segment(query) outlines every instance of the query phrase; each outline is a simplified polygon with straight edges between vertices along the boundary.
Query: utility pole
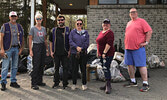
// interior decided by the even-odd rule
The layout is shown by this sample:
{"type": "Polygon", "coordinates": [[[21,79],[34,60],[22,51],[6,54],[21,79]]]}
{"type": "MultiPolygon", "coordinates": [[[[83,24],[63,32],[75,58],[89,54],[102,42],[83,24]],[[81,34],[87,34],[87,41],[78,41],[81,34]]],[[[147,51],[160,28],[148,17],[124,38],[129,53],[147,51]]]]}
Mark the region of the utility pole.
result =
{"type": "Polygon", "coordinates": [[[35,4],[34,0],[31,0],[31,27],[35,26],[34,25],[34,9],[35,11],[34,7],[35,9],[35,4]]]}

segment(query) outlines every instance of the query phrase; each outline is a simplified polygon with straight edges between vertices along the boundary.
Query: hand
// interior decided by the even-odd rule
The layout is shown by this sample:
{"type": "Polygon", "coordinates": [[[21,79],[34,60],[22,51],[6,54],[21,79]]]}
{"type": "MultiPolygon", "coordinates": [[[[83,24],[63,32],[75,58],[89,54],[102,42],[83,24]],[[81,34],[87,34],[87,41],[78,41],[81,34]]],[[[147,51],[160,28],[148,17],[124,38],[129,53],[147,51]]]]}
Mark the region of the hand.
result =
{"type": "Polygon", "coordinates": [[[80,52],[82,51],[82,48],[81,47],[77,47],[77,51],[80,52]]]}
{"type": "Polygon", "coordinates": [[[31,49],[30,54],[30,56],[33,57],[33,53],[31,49]]]}
{"type": "Polygon", "coordinates": [[[103,59],[107,57],[106,56],[105,54],[102,54],[102,57],[103,59]]]}
{"type": "Polygon", "coordinates": [[[145,43],[141,43],[140,46],[140,47],[144,47],[144,46],[148,45],[148,42],[143,42],[145,43]]]}
{"type": "Polygon", "coordinates": [[[3,56],[5,55],[5,51],[1,49],[0,51],[0,55],[3,56]]]}
{"type": "Polygon", "coordinates": [[[47,49],[46,56],[49,56],[49,51],[47,49]]]}
{"type": "Polygon", "coordinates": [[[20,49],[18,55],[21,55],[22,51],[22,49],[20,49]]]}
{"type": "Polygon", "coordinates": [[[68,51],[68,56],[67,56],[69,59],[70,55],[70,51],[68,51]]]}
{"type": "Polygon", "coordinates": [[[51,50],[51,57],[54,58],[53,54],[54,56],[54,54],[51,50]]]}

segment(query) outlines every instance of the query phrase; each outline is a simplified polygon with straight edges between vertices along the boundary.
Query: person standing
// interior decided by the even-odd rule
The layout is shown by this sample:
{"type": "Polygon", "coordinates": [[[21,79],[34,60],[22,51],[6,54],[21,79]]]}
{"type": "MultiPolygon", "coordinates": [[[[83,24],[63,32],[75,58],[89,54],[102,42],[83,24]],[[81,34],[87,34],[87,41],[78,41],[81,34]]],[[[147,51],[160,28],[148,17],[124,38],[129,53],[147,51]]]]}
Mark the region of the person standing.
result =
{"type": "Polygon", "coordinates": [[[79,67],[80,65],[80,68],[82,76],[82,89],[85,90],[87,89],[86,82],[87,84],[86,77],[86,72],[87,56],[87,49],[89,45],[89,35],[87,31],[82,29],[83,27],[83,21],[80,19],[79,18],[76,22],[76,29],[73,29],[70,34],[69,38],[71,53],[72,70],[72,76],[73,84],[71,88],[73,90],[77,89],[76,88],[77,80],[79,67]]]}
{"type": "Polygon", "coordinates": [[[138,14],[136,9],[135,8],[131,8],[129,14],[129,15],[131,19],[127,24],[125,32],[125,41],[124,39],[125,46],[125,64],[128,65],[128,69],[130,77],[130,81],[129,83],[124,85],[126,87],[137,86],[137,82],[135,78],[135,67],[138,67],[143,81],[143,87],[139,90],[142,92],[148,91],[150,89],[148,84],[148,80],[146,64],[146,57],[145,46],[147,46],[151,38],[152,34],[152,30],[149,24],[143,19],[138,17],[138,14]]]}
{"type": "Polygon", "coordinates": [[[62,64],[63,68],[63,78],[62,76],[63,82],[63,88],[65,89],[67,87],[68,83],[68,72],[69,56],[70,54],[69,49],[69,36],[70,30],[69,32],[69,27],[66,27],[65,24],[65,17],[61,15],[57,17],[58,27],[53,28],[52,32],[49,37],[50,45],[50,49],[51,57],[54,58],[55,66],[55,70],[54,77],[53,82],[54,80],[54,86],[53,84],[52,88],[59,86],[60,80],[59,69],[62,64]]]}
{"type": "Polygon", "coordinates": [[[47,56],[49,56],[47,41],[47,36],[46,29],[42,26],[41,25],[43,18],[44,17],[40,14],[36,14],[35,17],[36,25],[30,29],[29,38],[29,53],[32,58],[33,67],[33,71],[31,73],[31,88],[35,90],[37,90],[40,88],[37,86],[44,86],[47,84],[43,83],[43,78],[42,80],[43,75],[43,71],[45,62],[46,53],[47,51],[47,56]],[[33,45],[32,43],[33,41],[33,45]]]}
{"type": "Polygon", "coordinates": [[[110,20],[108,19],[104,19],[103,23],[102,24],[103,30],[101,31],[96,39],[97,47],[97,52],[98,56],[100,59],[100,61],[102,64],[103,69],[105,77],[106,82],[105,86],[101,87],[100,86],[100,90],[105,90],[106,95],[107,94],[110,94],[111,92],[111,78],[110,65],[114,55],[115,49],[113,45],[114,41],[114,34],[110,28],[111,27],[110,20]]]}
{"type": "Polygon", "coordinates": [[[20,85],[15,81],[17,81],[16,76],[18,68],[18,57],[21,53],[23,49],[24,41],[24,32],[22,26],[15,21],[18,19],[17,13],[15,11],[11,11],[9,14],[9,19],[11,20],[7,23],[3,24],[2,28],[1,26],[0,36],[1,34],[1,39],[0,44],[1,42],[1,48],[0,52],[1,56],[4,56],[2,64],[1,76],[1,80],[0,82],[2,87],[1,89],[2,91],[6,90],[6,86],[7,82],[6,80],[10,63],[10,59],[11,61],[11,71],[10,82],[11,80],[10,86],[16,88],[20,88],[20,85]]]}

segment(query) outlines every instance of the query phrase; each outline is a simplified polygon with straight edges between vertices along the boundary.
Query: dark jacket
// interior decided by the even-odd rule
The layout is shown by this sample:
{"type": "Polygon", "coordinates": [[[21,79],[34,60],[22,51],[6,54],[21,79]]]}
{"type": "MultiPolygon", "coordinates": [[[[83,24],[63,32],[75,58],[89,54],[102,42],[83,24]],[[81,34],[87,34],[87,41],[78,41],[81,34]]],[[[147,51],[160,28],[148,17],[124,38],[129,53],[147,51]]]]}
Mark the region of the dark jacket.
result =
{"type": "Polygon", "coordinates": [[[76,50],[77,46],[78,46],[82,48],[82,51],[87,52],[87,49],[89,45],[89,35],[87,31],[85,30],[83,30],[81,34],[78,33],[76,29],[74,29],[70,32],[69,38],[70,48],[71,50],[71,54],[76,54],[77,52],[77,48],[76,50]]]}
{"type": "MultiPolygon", "coordinates": [[[[64,42],[65,41],[64,43],[65,49],[68,53],[70,47],[69,44],[69,34],[70,32],[69,27],[65,27],[65,32],[64,33],[66,34],[63,34],[64,38],[64,42]]],[[[52,34],[53,38],[52,45],[52,52],[55,52],[56,36],[56,31],[57,27],[55,27],[54,29],[53,27],[52,34]]]]}

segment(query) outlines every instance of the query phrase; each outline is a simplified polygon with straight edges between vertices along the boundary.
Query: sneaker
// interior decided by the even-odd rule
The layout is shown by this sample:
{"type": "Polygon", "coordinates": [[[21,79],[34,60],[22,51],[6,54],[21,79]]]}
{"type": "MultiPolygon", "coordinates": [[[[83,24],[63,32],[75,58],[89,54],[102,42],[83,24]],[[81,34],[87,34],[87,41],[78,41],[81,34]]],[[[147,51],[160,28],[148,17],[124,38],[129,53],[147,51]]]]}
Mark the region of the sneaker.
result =
{"type": "Polygon", "coordinates": [[[1,91],[5,91],[6,89],[6,84],[5,83],[1,83],[1,91]]]}
{"type": "Polygon", "coordinates": [[[143,84],[143,87],[139,90],[142,92],[146,92],[150,89],[148,84],[143,84]]]}
{"type": "Polygon", "coordinates": [[[17,84],[17,82],[11,82],[10,86],[16,88],[20,88],[20,85],[17,84]]]}
{"type": "Polygon", "coordinates": [[[72,85],[71,89],[74,90],[76,89],[76,85],[72,85]]]}
{"type": "Polygon", "coordinates": [[[36,85],[32,85],[31,88],[35,90],[39,90],[39,87],[36,85]]]}
{"type": "Polygon", "coordinates": [[[59,86],[59,83],[53,83],[55,84],[51,87],[54,88],[59,86]]]}
{"type": "Polygon", "coordinates": [[[82,85],[82,90],[86,90],[87,88],[87,86],[86,85],[82,85]]]}
{"type": "Polygon", "coordinates": [[[131,80],[128,84],[124,84],[124,87],[133,87],[131,86],[135,87],[138,86],[137,83],[138,82],[131,82],[131,80]]]}
{"type": "Polygon", "coordinates": [[[40,83],[36,85],[40,86],[46,86],[46,84],[44,83],[40,83]]]}

